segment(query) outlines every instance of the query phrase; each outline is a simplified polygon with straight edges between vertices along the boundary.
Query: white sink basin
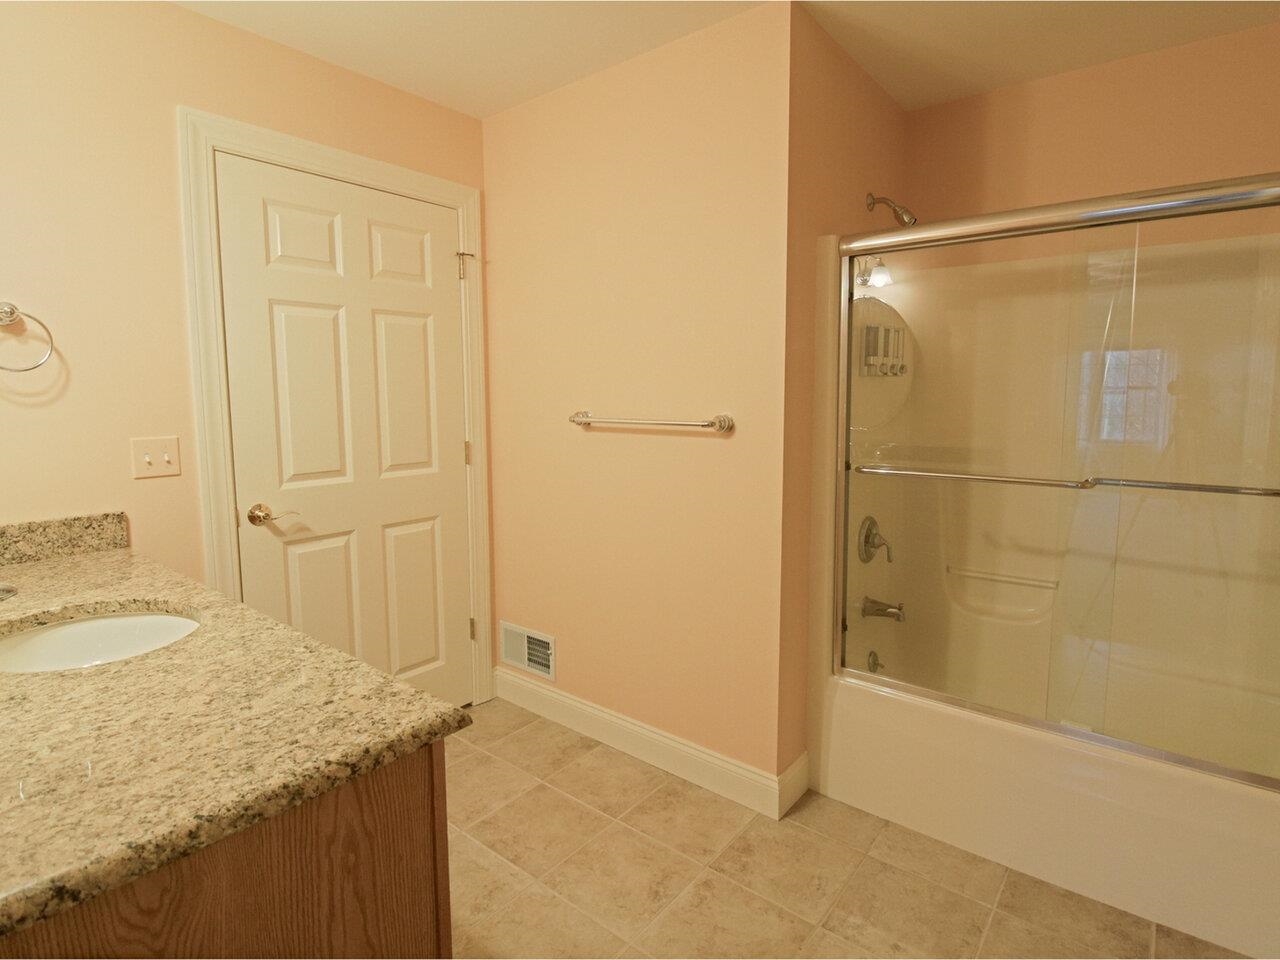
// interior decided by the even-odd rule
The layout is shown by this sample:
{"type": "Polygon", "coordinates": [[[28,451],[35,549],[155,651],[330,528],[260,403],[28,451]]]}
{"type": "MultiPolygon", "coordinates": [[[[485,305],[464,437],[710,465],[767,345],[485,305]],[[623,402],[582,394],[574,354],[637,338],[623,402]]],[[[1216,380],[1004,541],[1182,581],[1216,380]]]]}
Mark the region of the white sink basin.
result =
{"type": "Polygon", "coordinates": [[[188,635],[199,626],[197,621],[181,616],[149,612],[92,616],[45,625],[0,637],[0,672],[19,673],[45,672],[90,667],[139,655],[170,644],[188,635]]]}

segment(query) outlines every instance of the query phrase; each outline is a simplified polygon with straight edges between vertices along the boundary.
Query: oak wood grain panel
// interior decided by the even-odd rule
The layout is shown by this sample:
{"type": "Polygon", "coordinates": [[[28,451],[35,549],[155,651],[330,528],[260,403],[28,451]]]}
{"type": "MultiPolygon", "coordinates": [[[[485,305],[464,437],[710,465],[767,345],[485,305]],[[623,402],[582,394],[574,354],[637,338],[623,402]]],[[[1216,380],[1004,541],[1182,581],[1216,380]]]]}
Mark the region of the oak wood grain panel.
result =
{"type": "Polygon", "coordinates": [[[449,872],[447,800],[445,786],[445,751],[443,741],[435,741],[430,759],[432,784],[436,787],[429,795],[433,809],[434,841],[438,854],[434,859],[435,875],[435,890],[440,892],[435,901],[436,908],[435,919],[439,957],[452,958],[450,887],[449,872]]]}
{"type": "Polygon", "coordinates": [[[0,957],[328,957],[448,957],[450,952],[443,742],[436,743],[33,926],[0,939],[0,957]]]}

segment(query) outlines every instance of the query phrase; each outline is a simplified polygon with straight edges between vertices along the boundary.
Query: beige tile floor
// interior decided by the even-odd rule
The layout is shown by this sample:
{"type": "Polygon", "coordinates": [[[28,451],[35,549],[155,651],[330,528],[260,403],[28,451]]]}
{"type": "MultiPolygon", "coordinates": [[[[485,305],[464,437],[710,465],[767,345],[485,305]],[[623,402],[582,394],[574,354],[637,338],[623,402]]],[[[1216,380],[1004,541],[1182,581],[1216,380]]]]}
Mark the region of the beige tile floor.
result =
{"type": "Polygon", "coordinates": [[[473,709],[474,724],[447,741],[450,866],[455,957],[1232,957],[1236,954],[1004,867],[817,794],[810,793],[779,823],[507,702],[495,700],[473,709]]]}

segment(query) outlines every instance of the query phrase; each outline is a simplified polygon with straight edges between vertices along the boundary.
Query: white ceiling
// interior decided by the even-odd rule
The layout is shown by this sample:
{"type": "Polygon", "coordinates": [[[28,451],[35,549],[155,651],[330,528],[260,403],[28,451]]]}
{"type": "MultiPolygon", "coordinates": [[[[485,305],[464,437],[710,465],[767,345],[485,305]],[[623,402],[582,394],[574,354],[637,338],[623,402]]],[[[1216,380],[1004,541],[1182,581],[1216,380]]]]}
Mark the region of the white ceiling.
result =
{"type": "Polygon", "coordinates": [[[637,2],[633,0],[614,2],[511,2],[507,0],[418,0],[414,2],[283,0],[188,0],[183,6],[473,116],[486,117],[753,7],[752,2],[637,2]]]}
{"type": "Polygon", "coordinates": [[[810,0],[805,5],[826,30],[905,108],[914,109],[1057,73],[1240,30],[1280,18],[1280,3],[1201,0],[1195,2],[1083,0],[1076,2],[989,2],[985,0],[946,0],[942,2],[903,2],[899,0],[810,0]]]}
{"type": "MultiPolygon", "coordinates": [[[[616,0],[610,3],[581,0],[414,0],[408,3],[379,0],[181,0],[183,6],[474,116],[485,117],[736,14],[756,3],[694,0],[616,0]]],[[[904,108],[913,109],[1056,73],[1221,34],[1280,18],[1280,3],[1269,0],[1080,0],[1073,2],[965,0],[808,0],[805,5],[826,29],[904,108]]]]}

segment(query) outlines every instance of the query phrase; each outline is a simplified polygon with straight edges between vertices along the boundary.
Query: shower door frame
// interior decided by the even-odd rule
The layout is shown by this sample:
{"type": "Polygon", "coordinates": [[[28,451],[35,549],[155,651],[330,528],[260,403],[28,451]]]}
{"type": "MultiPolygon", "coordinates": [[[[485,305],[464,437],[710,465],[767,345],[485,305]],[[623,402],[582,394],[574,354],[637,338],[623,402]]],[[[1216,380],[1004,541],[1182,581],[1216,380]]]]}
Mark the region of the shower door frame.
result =
{"type": "Polygon", "coordinates": [[[848,501],[853,470],[848,433],[848,419],[853,375],[850,353],[854,258],[969,243],[1280,205],[1280,172],[1271,173],[1008,211],[865,235],[844,236],[839,239],[840,274],[836,432],[836,484],[832,642],[832,672],[836,678],[886,695],[929,700],[1029,727],[1280,792],[1280,778],[1226,766],[1207,760],[989,706],[925,687],[847,667],[843,661],[848,627],[847,577],[848,563],[848,501]]]}

